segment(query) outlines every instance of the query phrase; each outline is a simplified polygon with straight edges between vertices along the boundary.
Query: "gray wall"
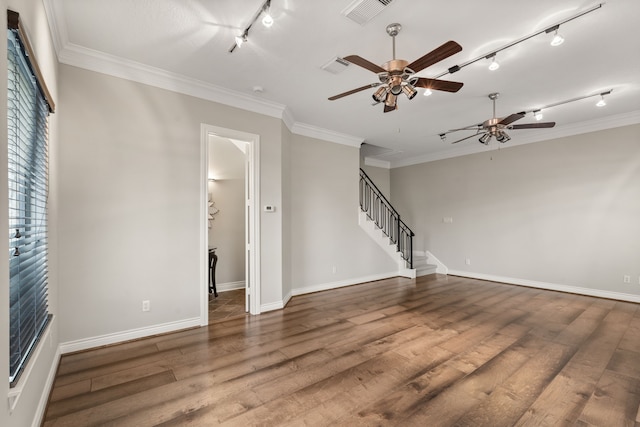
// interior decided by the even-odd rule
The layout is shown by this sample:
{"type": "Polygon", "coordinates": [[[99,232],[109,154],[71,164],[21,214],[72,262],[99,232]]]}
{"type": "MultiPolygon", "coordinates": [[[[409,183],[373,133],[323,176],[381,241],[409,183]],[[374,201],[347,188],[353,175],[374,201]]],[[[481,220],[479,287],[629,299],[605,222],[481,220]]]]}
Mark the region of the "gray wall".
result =
{"type": "Polygon", "coordinates": [[[294,291],[323,284],[341,282],[350,279],[397,271],[397,265],[366,234],[358,225],[358,211],[359,149],[322,141],[294,134],[291,149],[291,195],[292,217],[291,225],[292,263],[292,278],[294,291]]]}
{"type": "MultiPolygon", "coordinates": [[[[61,341],[65,342],[197,318],[200,314],[199,260],[200,158],[201,123],[258,134],[261,138],[261,194],[263,203],[281,204],[281,120],[69,66],[60,65],[61,140],[60,163],[60,253],[68,255],[60,258],[61,341]],[[151,300],[151,311],[142,313],[141,302],[146,299],[151,300]]],[[[277,303],[282,300],[281,211],[262,216],[263,245],[262,270],[262,304],[277,303]]]]}
{"type": "Polygon", "coordinates": [[[416,233],[415,248],[429,250],[452,270],[470,272],[640,296],[640,124],[536,143],[497,150],[495,143],[484,153],[393,169],[391,173],[392,200],[416,233]],[[623,275],[632,275],[630,284],[623,284],[623,275]],[[443,217],[453,217],[453,223],[443,223],[443,217]]]}

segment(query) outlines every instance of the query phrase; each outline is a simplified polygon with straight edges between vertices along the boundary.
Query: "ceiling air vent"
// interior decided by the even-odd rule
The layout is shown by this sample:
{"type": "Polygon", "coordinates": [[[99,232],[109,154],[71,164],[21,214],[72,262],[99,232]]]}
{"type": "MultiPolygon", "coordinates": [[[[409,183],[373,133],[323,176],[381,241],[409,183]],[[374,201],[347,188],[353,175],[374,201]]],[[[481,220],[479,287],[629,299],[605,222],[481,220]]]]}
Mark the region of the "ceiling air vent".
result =
{"type": "Polygon", "coordinates": [[[346,17],[361,25],[364,25],[382,11],[388,5],[394,1],[392,0],[356,0],[348,6],[342,13],[346,17]]]}
{"type": "Polygon", "coordinates": [[[345,70],[349,66],[349,62],[339,57],[334,57],[333,59],[321,67],[324,70],[334,74],[338,74],[345,70]]]}

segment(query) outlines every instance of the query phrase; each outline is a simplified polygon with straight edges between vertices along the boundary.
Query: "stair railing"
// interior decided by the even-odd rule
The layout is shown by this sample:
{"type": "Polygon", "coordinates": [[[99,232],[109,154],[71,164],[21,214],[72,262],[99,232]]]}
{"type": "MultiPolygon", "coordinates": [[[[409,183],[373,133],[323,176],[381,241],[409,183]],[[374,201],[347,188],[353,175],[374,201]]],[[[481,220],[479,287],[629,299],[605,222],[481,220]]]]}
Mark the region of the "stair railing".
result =
{"type": "Polygon", "coordinates": [[[400,253],[402,258],[408,263],[409,268],[413,268],[413,258],[412,241],[414,233],[401,219],[399,214],[391,204],[362,169],[360,169],[359,193],[360,199],[360,208],[392,242],[400,253]]]}

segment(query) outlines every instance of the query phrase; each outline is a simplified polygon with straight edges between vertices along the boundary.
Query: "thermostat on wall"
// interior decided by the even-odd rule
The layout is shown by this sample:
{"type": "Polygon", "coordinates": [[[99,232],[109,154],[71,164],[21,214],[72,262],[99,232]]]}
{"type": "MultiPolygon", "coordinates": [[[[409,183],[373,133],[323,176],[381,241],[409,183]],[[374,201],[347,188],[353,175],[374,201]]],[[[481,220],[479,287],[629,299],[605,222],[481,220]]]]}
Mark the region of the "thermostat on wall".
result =
{"type": "Polygon", "coordinates": [[[275,206],[271,205],[265,205],[264,207],[264,211],[267,212],[275,212],[275,206]]]}

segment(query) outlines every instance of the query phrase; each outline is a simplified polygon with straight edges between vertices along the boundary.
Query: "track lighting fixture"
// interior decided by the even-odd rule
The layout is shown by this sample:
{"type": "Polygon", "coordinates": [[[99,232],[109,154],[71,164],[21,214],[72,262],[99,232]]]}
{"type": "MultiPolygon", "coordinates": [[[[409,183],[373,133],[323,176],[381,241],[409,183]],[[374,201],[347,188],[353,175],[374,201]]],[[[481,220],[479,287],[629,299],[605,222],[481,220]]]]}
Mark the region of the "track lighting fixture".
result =
{"type": "Polygon", "coordinates": [[[431,93],[433,93],[431,89],[427,88],[426,88],[423,94],[425,96],[429,96],[433,94],[431,93]]]}
{"type": "Polygon", "coordinates": [[[270,13],[270,6],[271,0],[266,0],[258,10],[250,22],[241,35],[235,37],[235,42],[233,46],[229,49],[229,53],[233,53],[235,49],[248,41],[249,31],[252,27],[261,14],[264,14],[262,21],[263,25],[268,28],[272,26],[274,22],[273,18],[270,13]]]}
{"type": "Polygon", "coordinates": [[[597,107],[603,107],[607,105],[605,100],[604,98],[604,94],[600,94],[601,98],[596,104],[597,107]]]}
{"type": "Polygon", "coordinates": [[[497,70],[500,66],[500,65],[496,60],[496,53],[494,53],[486,57],[488,58],[492,58],[492,60],[488,68],[488,69],[492,71],[497,70]]]}
{"type": "Polygon", "coordinates": [[[482,144],[488,145],[488,143],[491,138],[491,134],[489,133],[485,133],[479,138],[479,142],[484,143],[482,144]]]}
{"type": "Polygon", "coordinates": [[[533,110],[527,110],[522,113],[533,113],[536,118],[536,120],[543,110],[577,101],[578,101],[593,97],[600,96],[600,99],[596,105],[596,106],[601,107],[606,105],[606,102],[603,97],[612,93],[613,89],[612,89],[598,93],[582,96],[558,102],[540,107],[533,110]]]}
{"type": "Polygon", "coordinates": [[[554,47],[560,44],[565,40],[558,32],[558,28],[562,25],[601,8],[606,3],[599,3],[591,7],[565,19],[547,28],[525,36],[511,42],[495,50],[470,60],[461,64],[455,65],[449,68],[445,71],[435,76],[434,78],[438,79],[448,74],[452,74],[467,66],[484,59],[489,59],[493,58],[492,62],[489,67],[492,70],[499,68],[499,63],[495,59],[496,54],[541,34],[554,32],[555,35],[551,43],[554,47]]]}
{"type": "Polygon", "coordinates": [[[416,96],[417,92],[417,90],[412,86],[408,84],[407,84],[403,86],[402,87],[402,91],[404,92],[408,99],[412,99],[416,96]]]}
{"type": "Polygon", "coordinates": [[[541,110],[540,109],[538,110],[533,111],[533,114],[536,120],[539,121],[543,118],[543,115],[541,110]]]}

